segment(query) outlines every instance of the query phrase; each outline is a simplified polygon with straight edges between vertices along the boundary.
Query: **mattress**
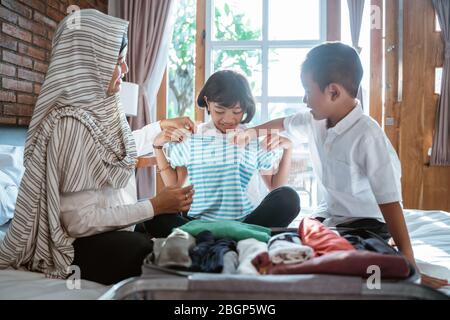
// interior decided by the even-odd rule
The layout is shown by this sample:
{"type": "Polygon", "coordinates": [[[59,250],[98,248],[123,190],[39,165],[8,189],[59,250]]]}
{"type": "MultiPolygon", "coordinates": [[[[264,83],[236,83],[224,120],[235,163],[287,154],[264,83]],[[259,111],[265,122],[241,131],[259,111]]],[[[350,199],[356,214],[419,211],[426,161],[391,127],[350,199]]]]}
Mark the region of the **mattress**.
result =
{"type": "MultiPolygon", "coordinates": [[[[421,272],[433,276],[446,279],[450,282],[450,213],[442,211],[405,210],[405,219],[409,230],[415,257],[421,272]]],[[[7,270],[0,270],[0,299],[97,299],[111,287],[88,281],[82,281],[80,290],[75,289],[69,290],[65,280],[47,279],[41,274],[27,271],[7,270]]],[[[450,286],[439,290],[450,296],[450,286]]],[[[0,242],[2,237],[2,233],[7,229],[7,226],[0,226],[0,242]]]]}

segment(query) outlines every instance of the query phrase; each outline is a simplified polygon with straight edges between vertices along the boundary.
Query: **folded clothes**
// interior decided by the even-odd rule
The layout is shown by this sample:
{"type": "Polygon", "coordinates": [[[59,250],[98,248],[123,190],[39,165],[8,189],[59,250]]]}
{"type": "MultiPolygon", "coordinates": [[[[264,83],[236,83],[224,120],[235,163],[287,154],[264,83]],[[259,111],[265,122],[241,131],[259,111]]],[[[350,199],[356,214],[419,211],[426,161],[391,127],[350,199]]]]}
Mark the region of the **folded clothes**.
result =
{"type": "Polygon", "coordinates": [[[282,233],[272,237],[269,241],[268,246],[268,254],[271,261],[275,264],[281,264],[279,263],[290,264],[301,263],[313,257],[314,256],[314,252],[312,248],[308,246],[303,245],[298,235],[295,233],[287,232],[289,233],[282,233]]]}
{"type": "Polygon", "coordinates": [[[161,243],[157,244],[162,247],[156,250],[160,251],[156,261],[156,265],[163,267],[177,267],[190,268],[192,263],[189,253],[190,249],[195,246],[195,238],[188,233],[176,227],[171,234],[161,243]]]}
{"type": "Polygon", "coordinates": [[[224,255],[223,260],[223,266],[222,273],[225,274],[234,274],[237,272],[237,268],[239,264],[239,260],[238,255],[236,251],[229,251],[224,255]]]}
{"type": "Polygon", "coordinates": [[[252,260],[252,263],[259,272],[263,274],[327,274],[356,276],[367,278],[373,274],[369,267],[375,266],[379,268],[381,279],[404,279],[408,277],[410,273],[410,266],[406,259],[400,255],[389,255],[372,252],[364,250],[338,251],[325,254],[319,257],[316,257],[302,263],[296,264],[280,264],[276,265],[271,262],[267,253],[261,253],[252,260]]]}
{"type": "Polygon", "coordinates": [[[191,271],[196,271],[218,273],[223,271],[225,262],[223,257],[229,252],[235,252],[236,248],[236,243],[234,240],[225,238],[223,239],[215,240],[213,234],[209,231],[203,231],[197,235],[196,244],[197,245],[189,250],[192,261],[191,271]]]}
{"type": "Polygon", "coordinates": [[[187,223],[180,227],[180,229],[189,233],[195,237],[201,232],[207,230],[211,232],[216,239],[221,238],[229,238],[238,241],[250,238],[256,239],[260,241],[266,242],[270,239],[271,231],[270,229],[261,226],[243,223],[236,221],[226,221],[228,220],[215,221],[195,220],[187,223]]]}
{"type": "Polygon", "coordinates": [[[315,256],[320,256],[324,254],[336,251],[349,250],[355,250],[355,248],[345,239],[337,234],[317,220],[312,218],[304,217],[299,226],[298,233],[303,244],[309,246],[314,250],[315,256]]]}
{"type": "Polygon", "coordinates": [[[261,253],[267,253],[267,245],[265,242],[259,241],[255,239],[246,239],[238,242],[237,244],[237,248],[239,260],[239,265],[237,269],[237,273],[239,274],[254,275],[258,275],[259,273],[252,263],[253,258],[261,253]]]}

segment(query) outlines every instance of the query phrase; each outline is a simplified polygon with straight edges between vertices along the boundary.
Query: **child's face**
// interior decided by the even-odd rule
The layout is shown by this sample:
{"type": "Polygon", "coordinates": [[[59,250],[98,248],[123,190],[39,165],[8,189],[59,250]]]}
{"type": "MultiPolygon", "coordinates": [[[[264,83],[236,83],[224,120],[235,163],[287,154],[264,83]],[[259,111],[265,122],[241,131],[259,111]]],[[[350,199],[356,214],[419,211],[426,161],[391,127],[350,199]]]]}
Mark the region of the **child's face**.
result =
{"type": "Polygon", "coordinates": [[[231,108],[224,107],[214,102],[208,100],[208,109],[210,112],[210,114],[216,128],[223,133],[227,133],[227,130],[232,130],[236,129],[242,120],[244,114],[239,102],[231,108]]]}
{"type": "Polygon", "coordinates": [[[311,109],[311,113],[315,120],[320,120],[327,119],[332,116],[334,104],[334,94],[328,86],[323,92],[317,83],[313,79],[311,73],[307,73],[302,76],[302,83],[305,89],[305,94],[303,102],[307,104],[307,107],[311,109]]]}

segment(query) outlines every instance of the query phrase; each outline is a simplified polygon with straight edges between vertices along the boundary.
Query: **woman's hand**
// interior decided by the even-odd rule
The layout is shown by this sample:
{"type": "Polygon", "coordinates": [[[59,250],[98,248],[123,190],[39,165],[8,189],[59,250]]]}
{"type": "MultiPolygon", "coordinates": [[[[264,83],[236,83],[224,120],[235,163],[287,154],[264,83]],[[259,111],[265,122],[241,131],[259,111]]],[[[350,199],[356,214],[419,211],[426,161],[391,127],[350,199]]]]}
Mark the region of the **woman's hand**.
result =
{"type": "Polygon", "coordinates": [[[268,151],[271,151],[277,148],[290,149],[292,148],[292,141],[289,139],[283,136],[277,135],[279,134],[268,134],[261,142],[261,146],[268,151]]]}
{"type": "Polygon", "coordinates": [[[170,128],[181,129],[186,130],[192,133],[196,133],[197,131],[197,127],[195,123],[188,117],[177,117],[179,118],[167,119],[161,120],[160,123],[161,130],[166,130],[170,128]]]}
{"type": "Polygon", "coordinates": [[[167,187],[161,190],[154,198],[150,199],[153,207],[155,216],[162,214],[167,214],[179,212],[184,212],[189,210],[192,203],[193,199],[194,190],[192,185],[183,188],[177,187],[167,187]]]}
{"type": "Polygon", "coordinates": [[[158,134],[155,139],[153,143],[154,146],[163,146],[165,143],[170,142],[181,142],[192,133],[186,129],[178,129],[174,127],[167,127],[169,128],[165,129],[158,134]]]}

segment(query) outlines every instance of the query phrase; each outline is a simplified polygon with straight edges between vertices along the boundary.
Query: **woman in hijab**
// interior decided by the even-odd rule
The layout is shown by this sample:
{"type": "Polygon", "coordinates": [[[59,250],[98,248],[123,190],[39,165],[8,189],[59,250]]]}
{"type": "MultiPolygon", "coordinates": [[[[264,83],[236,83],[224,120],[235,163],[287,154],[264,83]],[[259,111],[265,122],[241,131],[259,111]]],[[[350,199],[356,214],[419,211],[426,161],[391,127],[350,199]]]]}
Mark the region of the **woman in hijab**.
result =
{"type": "Polygon", "coordinates": [[[4,240],[0,245],[0,268],[20,268],[45,273],[48,277],[65,278],[71,274],[74,266],[79,268],[81,278],[108,284],[115,283],[126,278],[139,275],[143,260],[152,250],[152,243],[149,236],[138,232],[132,232],[135,224],[151,219],[159,214],[188,210],[192,201],[192,187],[166,189],[149,201],[136,202],[134,171],[137,155],[151,152],[153,138],[163,129],[168,127],[187,128],[195,132],[195,125],[187,118],[180,118],[152,124],[132,133],[121,108],[118,94],[122,77],[128,70],[125,60],[128,22],[90,9],[78,11],[61,22],[55,33],[50,65],[29,127],[24,156],[25,171],[21,184],[14,217],[4,240]]]}

